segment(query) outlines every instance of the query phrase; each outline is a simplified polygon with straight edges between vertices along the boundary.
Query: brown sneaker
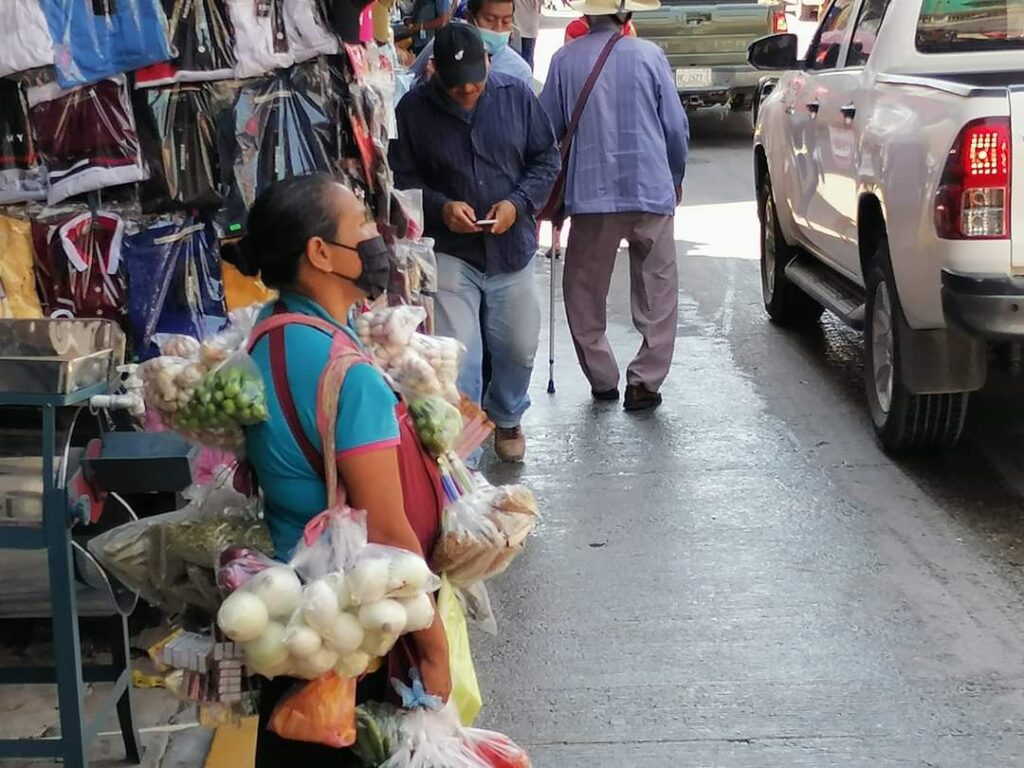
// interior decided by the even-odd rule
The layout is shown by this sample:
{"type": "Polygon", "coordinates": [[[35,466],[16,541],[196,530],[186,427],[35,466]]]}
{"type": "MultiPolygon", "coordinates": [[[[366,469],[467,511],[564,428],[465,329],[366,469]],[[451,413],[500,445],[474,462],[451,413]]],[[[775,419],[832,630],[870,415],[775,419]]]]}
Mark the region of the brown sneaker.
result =
{"type": "Polygon", "coordinates": [[[521,426],[510,428],[497,428],[495,434],[495,450],[498,457],[503,463],[518,463],[523,461],[526,450],[526,438],[521,426]]]}

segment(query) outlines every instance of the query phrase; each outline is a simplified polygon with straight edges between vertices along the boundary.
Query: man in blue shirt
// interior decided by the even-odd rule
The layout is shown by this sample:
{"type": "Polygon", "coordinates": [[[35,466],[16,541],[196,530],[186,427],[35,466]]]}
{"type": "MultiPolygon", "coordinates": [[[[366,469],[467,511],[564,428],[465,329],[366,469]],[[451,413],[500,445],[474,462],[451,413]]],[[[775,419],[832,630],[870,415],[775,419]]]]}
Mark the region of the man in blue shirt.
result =
{"type": "MultiPolygon", "coordinates": [[[[643,344],[627,371],[626,409],[632,411],[656,408],[661,402],[660,388],[669,371],[674,351],[678,309],[678,277],[674,239],[674,211],[681,201],[689,134],[687,121],[666,56],[654,43],[627,36],[617,40],[582,113],[568,164],[565,193],[566,212],[572,219],[564,272],[564,294],[569,325],[580,363],[597,400],[618,401],[619,367],[606,335],[607,297],[620,242],[629,241],[634,325],[643,337],[643,344]]],[[[541,98],[558,136],[564,136],[581,92],[600,55],[613,36],[621,35],[633,11],[658,9],[658,0],[586,0],[573,6],[590,18],[590,34],[566,45],[555,54],[541,98]]]]}
{"type": "Polygon", "coordinates": [[[520,461],[525,453],[525,438],[519,423],[530,403],[528,391],[539,336],[540,314],[532,261],[537,248],[536,212],[545,201],[560,167],[553,130],[542,106],[527,85],[506,75],[489,72],[485,48],[477,28],[455,23],[438,31],[434,43],[435,76],[406,95],[397,107],[399,138],[391,144],[390,161],[398,189],[422,189],[427,235],[435,240],[438,261],[437,330],[460,340],[468,349],[460,375],[460,390],[481,404],[497,426],[496,451],[503,461],[520,461]],[[485,337],[491,360],[492,375],[487,390],[483,392],[482,351],[485,337]]]}
{"type": "MultiPolygon", "coordinates": [[[[509,44],[514,22],[514,0],[469,0],[467,11],[467,22],[478,29],[490,59],[490,71],[498,73],[507,74],[528,84],[532,83],[532,73],[529,65],[509,44]]],[[[418,80],[429,79],[430,61],[433,56],[433,40],[424,49],[411,68],[418,80]]]]}

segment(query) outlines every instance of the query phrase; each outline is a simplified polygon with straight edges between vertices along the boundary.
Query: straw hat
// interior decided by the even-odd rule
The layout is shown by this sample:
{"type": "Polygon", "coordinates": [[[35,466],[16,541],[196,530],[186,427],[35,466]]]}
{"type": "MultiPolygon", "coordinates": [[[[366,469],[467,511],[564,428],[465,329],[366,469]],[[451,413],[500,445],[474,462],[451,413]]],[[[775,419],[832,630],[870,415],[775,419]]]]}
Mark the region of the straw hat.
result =
{"type": "Polygon", "coordinates": [[[572,3],[573,9],[587,16],[600,16],[631,12],[657,11],[661,6],[660,0],[578,0],[572,3]]]}

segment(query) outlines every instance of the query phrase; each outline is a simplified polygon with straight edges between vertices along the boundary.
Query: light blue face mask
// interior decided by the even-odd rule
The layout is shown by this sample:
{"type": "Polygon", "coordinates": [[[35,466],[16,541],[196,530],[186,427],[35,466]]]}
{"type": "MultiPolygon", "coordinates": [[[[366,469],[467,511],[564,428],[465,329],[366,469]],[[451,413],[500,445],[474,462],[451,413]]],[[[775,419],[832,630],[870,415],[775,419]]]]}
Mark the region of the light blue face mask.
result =
{"type": "Polygon", "coordinates": [[[478,29],[486,50],[492,56],[498,53],[499,51],[508,46],[510,38],[510,32],[501,33],[478,27],[478,29]]]}

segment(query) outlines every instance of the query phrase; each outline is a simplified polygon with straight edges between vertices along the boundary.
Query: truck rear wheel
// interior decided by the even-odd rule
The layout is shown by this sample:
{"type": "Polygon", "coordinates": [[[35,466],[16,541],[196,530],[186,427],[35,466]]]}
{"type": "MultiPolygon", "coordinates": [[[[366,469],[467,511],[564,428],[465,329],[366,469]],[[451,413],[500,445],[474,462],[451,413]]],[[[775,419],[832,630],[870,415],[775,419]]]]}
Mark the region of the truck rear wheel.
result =
{"type": "Polygon", "coordinates": [[[821,316],[824,308],[789,281],[784,271],[796,254],[795,250],[786,243],[779,224],[770,178],[766,176],[762,183],[759,198],[761,237],[761,277],[763,298],[766,311],[772,321],[780,325],[796,326],[814,324],[821,316]]]}
{"type": "Polygon", "coordinates": [[[891,453],[952,449],[962,434],[966,416],[969,394],[965,392],[941,394],[913,394],[905,387],[899,346],[906,341],[902,337],[902,312],[891,275],[888,243],[883,238],[867,279],[867,298],[865,318],[865,378],[869,408],[875,431],[884,449],[891,453]]]}

